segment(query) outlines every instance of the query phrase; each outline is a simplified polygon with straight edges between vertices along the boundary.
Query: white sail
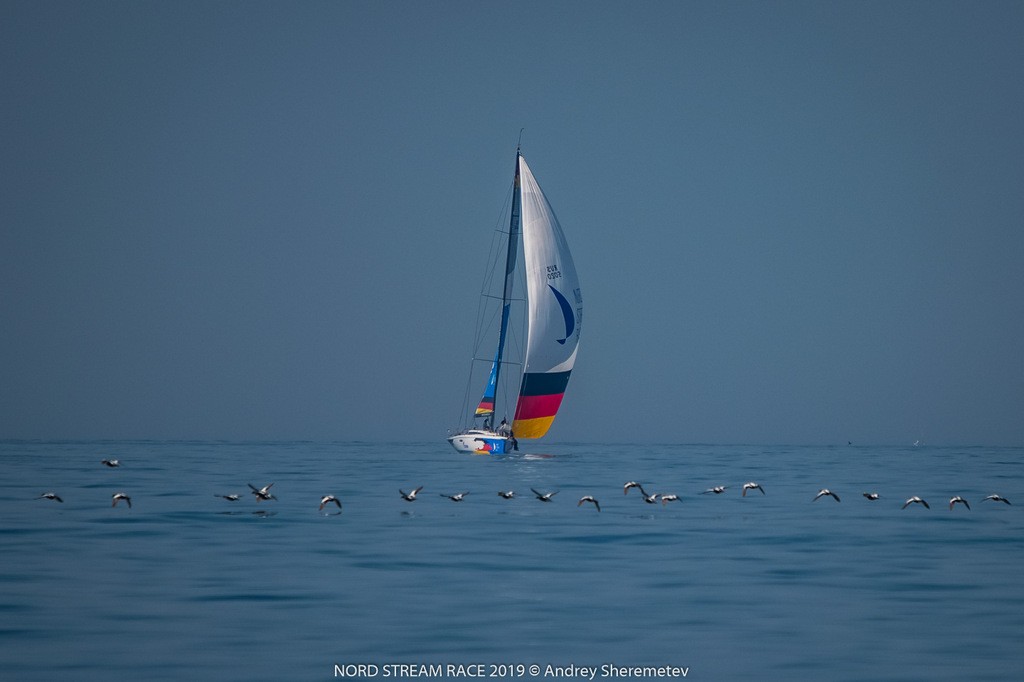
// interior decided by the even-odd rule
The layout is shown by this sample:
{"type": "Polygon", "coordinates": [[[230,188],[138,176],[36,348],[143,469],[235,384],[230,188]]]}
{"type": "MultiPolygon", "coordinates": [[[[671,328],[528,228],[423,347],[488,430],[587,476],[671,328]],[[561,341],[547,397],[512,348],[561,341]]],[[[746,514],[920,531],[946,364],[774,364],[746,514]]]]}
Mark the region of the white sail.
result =
{"type": "Polygon", "coordinates": [[[527,290],[529,302],[528,333],[523,375],[513,428],[519,438],[539,438],[548,430],[561,403],[576,356],[581,332],[583,308],[580,283],[568,245],[554,212],[524,159],[520,156],[520,177],[522,197],[522,232],[527,290]]]}

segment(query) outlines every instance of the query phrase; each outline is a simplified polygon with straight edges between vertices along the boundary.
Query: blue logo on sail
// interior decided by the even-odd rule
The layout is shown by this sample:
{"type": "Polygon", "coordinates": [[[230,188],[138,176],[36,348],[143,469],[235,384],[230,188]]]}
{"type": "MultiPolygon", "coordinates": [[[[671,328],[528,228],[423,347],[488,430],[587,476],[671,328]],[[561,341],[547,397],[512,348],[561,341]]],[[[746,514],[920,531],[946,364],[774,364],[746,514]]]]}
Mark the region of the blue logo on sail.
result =
{"type": "Polygon", "coordinates": [[[556,341],[563,345],[569,337],[571,337],[575,329],[575,314],[568,300],[555,288],[549,284],[549,287],[559,304],[560,308],[565,320],[566,328],[565,337],[556,341]]]}

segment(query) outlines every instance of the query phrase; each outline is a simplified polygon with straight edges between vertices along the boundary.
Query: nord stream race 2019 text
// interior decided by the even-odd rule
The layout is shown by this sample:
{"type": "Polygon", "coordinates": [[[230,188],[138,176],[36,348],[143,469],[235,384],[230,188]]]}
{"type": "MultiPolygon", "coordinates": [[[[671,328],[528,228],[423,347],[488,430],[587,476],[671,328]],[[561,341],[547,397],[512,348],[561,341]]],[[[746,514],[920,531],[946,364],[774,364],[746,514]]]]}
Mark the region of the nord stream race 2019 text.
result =
{"type": "Polygon", "coordinates": [[[334,664],[334,677],[355,678],[516,678],[528,677],[532,678],[595,679],[624,678],[642,679],[649,678],[686,678],[690,667],[672,666],[618,666],[614,664],[605,664],[598,666],[518,664],[370,664],[334,664]]]}

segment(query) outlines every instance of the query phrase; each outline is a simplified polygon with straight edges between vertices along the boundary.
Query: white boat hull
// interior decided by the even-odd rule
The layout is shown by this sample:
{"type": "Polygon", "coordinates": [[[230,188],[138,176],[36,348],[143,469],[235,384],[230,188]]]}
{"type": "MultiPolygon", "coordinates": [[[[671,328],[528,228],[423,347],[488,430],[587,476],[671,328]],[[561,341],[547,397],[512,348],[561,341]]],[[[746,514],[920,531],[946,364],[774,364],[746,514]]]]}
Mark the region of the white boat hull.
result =
{"type": "Polygon", "coordinates": [[[514,440],[510,437],[501,435],[491,431],[472,429],[451,436],[447,439],[457,451],[465,453],[480,454],[504,454],[514,449],[514,440]]]}

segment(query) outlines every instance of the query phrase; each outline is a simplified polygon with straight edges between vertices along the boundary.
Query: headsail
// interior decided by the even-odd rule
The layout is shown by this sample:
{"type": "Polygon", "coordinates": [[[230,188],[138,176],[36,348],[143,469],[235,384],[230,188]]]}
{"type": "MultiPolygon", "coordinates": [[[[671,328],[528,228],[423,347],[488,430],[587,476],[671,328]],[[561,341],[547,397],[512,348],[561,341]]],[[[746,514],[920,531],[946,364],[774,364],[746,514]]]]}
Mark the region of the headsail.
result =
{"type": "Polygon", "coordinates": [[[539,438],[547,432],[559,408],[576,358],[582,322],[582,297],[579,280],[566,240],[555,215],[524,159],[519,155],[517,179],[520,185],[523,240],[527,290],[529,302],[527,342],[522,381],[512,429],[518,438],[539,438]]]}

